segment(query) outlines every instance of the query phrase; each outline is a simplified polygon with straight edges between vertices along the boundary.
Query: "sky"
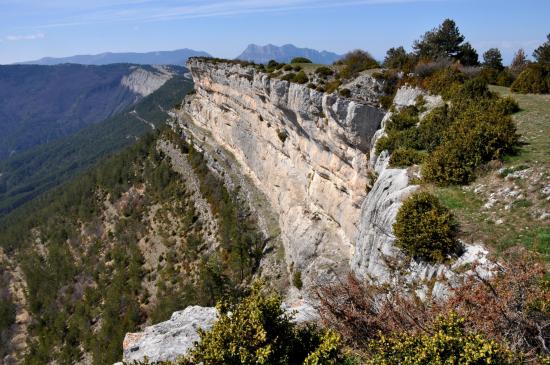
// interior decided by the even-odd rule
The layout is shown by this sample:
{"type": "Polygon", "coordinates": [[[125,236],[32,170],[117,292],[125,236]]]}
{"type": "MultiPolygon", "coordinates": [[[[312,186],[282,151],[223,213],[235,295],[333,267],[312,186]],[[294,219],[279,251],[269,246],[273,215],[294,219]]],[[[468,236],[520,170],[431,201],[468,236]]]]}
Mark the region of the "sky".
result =
{"type": "Polygon", "coordinates": [[[217,57],[232,58],[237,57],[249,43],[281,45],[291,43],[297,46],[343,53],[353,49],[366,49],[378,59],[383,59],[388,48],[402,45],[410,50],[414,40],[438,25],[447,17],[455,20],[461,32],[480,54],[489,48],[496,47],[502,51],[505,62],[509,62],[518,48],[524,48],[529,56],[536,47],[544,42],[550,30],[550,0],[259,0],[17,0],[0,0],[0,64],[32,60],[47,56],[57,57],[108,52],[144,52],[188,48],[205,51],[217,57]]]}

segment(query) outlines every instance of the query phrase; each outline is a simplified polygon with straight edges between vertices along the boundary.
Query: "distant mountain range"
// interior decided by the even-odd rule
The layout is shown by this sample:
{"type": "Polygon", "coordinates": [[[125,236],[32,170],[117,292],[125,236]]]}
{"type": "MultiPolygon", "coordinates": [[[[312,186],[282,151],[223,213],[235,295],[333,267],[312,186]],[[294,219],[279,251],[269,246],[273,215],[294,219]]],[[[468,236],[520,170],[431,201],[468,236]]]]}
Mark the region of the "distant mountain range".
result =
{"type": "Polygon", "coordinates": [[[272,59],[278,62],[283,62],[287,63],[296,57],[305,57],[309,59],[314,63],[323,64],[331,64],[341,58],[343,56],[332,52],[324,51],[319,51],[307,48],[299,48],[291,44],[287,44],[282,46],[277,46],[270,44],[263,46],[252,44],[250,44],[236,59],[247,61],[252,61],[256,63],[266,63],[272,59]]]}
{"type": "Polygon", "coordinates": [[[208,53],[189,49],[178,49],[180,50],[139,53],[113,53],[109,52],[93,55],[78,55],[67,57],[57,58],[47,57],[33,61],[23,62],[20,64],[54,65],[67,63],[71,63],[87,65],[104,65],[116,63],[121,63],[166,65],[185,65],[188,58],[196,56],[202,56],[206,57],[210,56],[208,53]]]}

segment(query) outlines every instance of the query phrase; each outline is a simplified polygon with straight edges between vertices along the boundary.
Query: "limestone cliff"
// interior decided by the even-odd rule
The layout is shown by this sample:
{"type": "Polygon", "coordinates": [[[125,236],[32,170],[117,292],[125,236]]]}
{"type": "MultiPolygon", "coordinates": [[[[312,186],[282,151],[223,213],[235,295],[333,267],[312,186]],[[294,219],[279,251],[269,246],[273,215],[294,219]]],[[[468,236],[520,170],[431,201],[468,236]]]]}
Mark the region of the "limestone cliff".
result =
{"type": "Polygon", "coordinates": [[[316,278],[328,279],[332,272],[339,273],[346,269],[353,253],[362,203],[365,197],[368,178],[368,156],[371,146],[370,141],[379,127],[385,111],[369,101],[362,102],[316,91],[304,86],[273,78],[250,67],[229,63],[214,63],[199,59],[192,59],[187,63],[195,83],[196,95],[186,101],[182,125],[188,123],[209,132],[220,147],[232,152],[242,169],[264,193],[278,216],[288,270],[301,272],[306,287],[316,278]]]}
{"type": "MultiPolygon", "coordinates": [[[[318,92],[307,87],[272,78],[252,67],[235,63],[211,62],[201,59],[191,59],[187,64],[194,78],[196,94],[186,98],[183,108],[174,113],[174,123],[183,129],[183,136],[205,155],[209,166],[239,198],[248,202],[251,211],[257,215],[260,228],[271,243],[265,250],[266,255],[260,266],[261,273],[286,292],[286,305],[298,310],[298,321],[309,320],[317,316],[307,293],[290,287],[280,271],[301,272],[306,290],[316,283],[329,281],[352,270],[359,278],[390,282],[392,278],[386,260],[400,260],[407,268],[406,280],[419,280],[432,283],[432,295],[444,295],[447,283],[460,278],[455,269],[462,268],[465,273],[475,260],[486,264],[476,268],[481,275],[488,274],[487,252],[479,245],[465,245],[465,253],[451,265],[433,265],[411,261],[395,247],[392,228],[402,201],[420,187],[411,184],[411,177],[418,177],[418,169],[390,168],[388,151],[378,154],[374,147],[377,140],[385,135],[385,125],[392,114],[377,107],[369,89],[356,92],[353,99],[318,92]],[[281,244],[284,248],[284,263],[270,252],[281,244]]],[[[192,332],[178,339],[178,345],[171,340],[161,340],[155,333],[159,330],[177,331],[181,321],[186,329],[188,323],[203,324],[184,311],[169,321],[147,329],[142,333],[128,335],[124,350],[126,360],[156,355],[159,348],[165,349],[170,356],[177,355],[196,334],[192,332]]],[[[396,109],[415,104],[420,94],[426,102],[425,107],[429,110],[444,103],[440,97],[430,95],[417,88],[403,87],[398,90],[393,102],[396,109]]],[[[350,83],[376,88],[376,80],[363,75],[350,83]]]]}

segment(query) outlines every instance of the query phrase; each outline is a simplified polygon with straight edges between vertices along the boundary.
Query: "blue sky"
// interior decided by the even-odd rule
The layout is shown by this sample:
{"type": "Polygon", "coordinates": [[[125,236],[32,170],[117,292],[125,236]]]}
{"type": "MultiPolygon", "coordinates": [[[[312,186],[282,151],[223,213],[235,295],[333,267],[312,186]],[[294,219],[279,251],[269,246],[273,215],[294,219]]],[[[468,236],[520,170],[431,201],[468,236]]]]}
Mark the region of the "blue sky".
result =
{"type": "Polygon", "coordinates": [[[134,51],[139,52],[188,48],[206,51],[218,57],[235,58],[249,43],[281,45],[287,43],[341,53],[357,48],[368,50],[381,60],[388,48],[400,45],[410,49],[413,41],[448,17],[456,21],[461,31],[480,53],[491,47],[500,47],[506,62],[510,60],[516,50],[522,46],[530,56],[533,49],[543,42],[550,31],[550,0],[278,0],[133,0],[0,0],[0,63],[9,63],[40,58],[46,56],[66,56],[78,54],[91,54],[109,51],[134,51]]]}

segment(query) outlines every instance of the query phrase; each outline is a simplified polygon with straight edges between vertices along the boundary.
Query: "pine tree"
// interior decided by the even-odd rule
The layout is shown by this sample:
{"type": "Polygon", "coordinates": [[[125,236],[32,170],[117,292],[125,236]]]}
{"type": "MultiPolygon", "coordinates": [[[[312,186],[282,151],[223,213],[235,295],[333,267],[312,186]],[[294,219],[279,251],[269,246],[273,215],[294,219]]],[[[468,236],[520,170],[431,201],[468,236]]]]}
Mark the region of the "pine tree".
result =
{"type": "Polygon", "coordinates": [[[543,64],[550,64],[550,34],[548,34],[547,37],[547,41],[540,46],[534,51],[533,56],[538,63],[543,64]]]}
{"type": "Polygon", "coordinates": [[[460,32],[454,21],[450,19],[446,19],[439,27],[425,33],[420,40],[415,41],[413,47],[420,58],[433,60],[442,57],[456,58],[460,52],[460,47],[465,38],[460,32]]]}
{"type": "Polygon", "coordinates": [[[490,49],[486,51],[483,55],[484,62],[484,66],[494,69],[498,70],[502,70],[504,67],[502,61],[502,56],[500,50],[497,48],[490,48],[490,49]]]}

